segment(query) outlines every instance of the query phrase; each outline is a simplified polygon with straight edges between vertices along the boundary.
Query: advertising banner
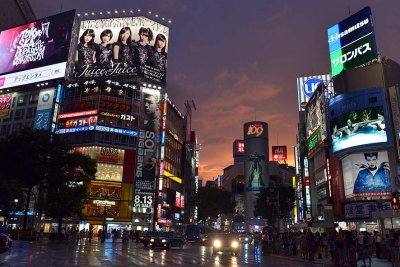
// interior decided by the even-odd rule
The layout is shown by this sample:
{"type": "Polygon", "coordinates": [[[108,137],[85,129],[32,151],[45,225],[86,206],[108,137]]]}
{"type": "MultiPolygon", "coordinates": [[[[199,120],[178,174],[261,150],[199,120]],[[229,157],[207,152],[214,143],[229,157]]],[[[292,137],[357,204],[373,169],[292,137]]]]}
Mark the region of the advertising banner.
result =
{"type": "Polygon", "coordinates": [[[13,94],[8,94],[4,95],[1,95],[0,98],[0,119],[7,118],[9,118],[10,114],[10,111],[12,102],[13,94]]]}
{"type": "Polygon", "coordinates": [[[283,161],[287,160],[287,146],[272,146],[272,159],[275,161],[279,161],[283,160],[283,161]]]}
{"type": "Polygon", "coordinates": [[[372,147],[380,145],[386,145],[389,143],[388,130],[389,124],[386,122],[387,114],[383,89],[365,89],[343,94],[332,98],[329,105],[330,125],[333,150],[334,153],[343,152],[350,149],[365,147],[372,147]]]}
{"type": "Polygon", "coordinates": [[[298,111],[305,111],[305,106],[321,82],[324,84],[324,93],[326,98],[329,98],[330,95],[333,95],[333,83],[331,82],[331,78],[329,74],[321,75],[301,77],[297,78],[298,105],[298,111]]]}
{"type": "Polygon", "coordinates": [[[136,177],[135,184],[133,206],[135,208],[152,208],[153,204],[155,188],[155,182],[157,170],[158,152],[157,154],[159,140],[161,116],[160,105],[160,101],[161,95],[159,90],[141,87],[142,97],[141,118],[139,130],[138,141],[136,177]]]}
{"type": "Polygon", "coordinates": [[[392,190],[392,182],[387,151],[374,151],[371,152],[352,154],[346,157],[342,161],[343,177],[345,194],[346,198],[357,197],[383,196],[390,195],[392,190]]]}
{"type": "Polygon", "coordinates": [[[39,96],[37,109],[34,122],[34,129],[43,129],[48,130],[50,126],[51,116],[55,93],[55,89],[46,89],[40,91],[39,96]]]}
{"type": "Polygon", "coordinates": [[[326,132],[325,109],[325,101],[323,93],[323,88],[320,84],[317,88],[308,102],[305,108],[306,118],[306,138],[308,138],[312,135],[318,130],[319,130],[322,140],[325,140],[326,136],[326,132]]]}
{"type": "Polygon", "coordinates": [[[91,117],[78,118],[68,119],[64,121],[60,121],[59,124],[59,128],[72,128],[85,126],[89,126],[96,125],[97,123],[97,116],[89,116],[91,117]]]}
{"type": "Polygon", "coordinates": [[[332,71],[332,76],[338,75],[343,70],[361,65],[377,57],[377,51],[375,43],[374,28],[373,30],[371,10],[369,6],[365,8],[328,29],[328,39],[332,71]]]}
{"type": "Polygon", "coordinates": [[[91,147],[78,147],[74,148],[74,151],[80,152],[91,157],[92,159],[96,159],[98,162],[114,164],[121,164],[121,166],[124,162],[124,155],[126,150],[109,147],[93,146],[89,146],[91,147]]]}
{"type": "Polygon", "coordinates": [[[77,49],[74,77],[80,79],[84,78],[105,77],[143,77],[152,81],[158,84],[165,84],[167,61],[169,30],[167,26],[158,23],[145,17],[125,17],[123,18],[115,18],[92,20],[86,20],[81,22],[79,36],[79,43],[77,49]]]}
{"type": "Polygon", "coordinates": [[[71,39],[71,34],[75,17],[75,10],[73,10],[53,16],[48,17],[23,25],[3,31],[0,34],[0,66],[0,88],[6,88],[36,82],[58,78],[65,76],[71,39]]]}

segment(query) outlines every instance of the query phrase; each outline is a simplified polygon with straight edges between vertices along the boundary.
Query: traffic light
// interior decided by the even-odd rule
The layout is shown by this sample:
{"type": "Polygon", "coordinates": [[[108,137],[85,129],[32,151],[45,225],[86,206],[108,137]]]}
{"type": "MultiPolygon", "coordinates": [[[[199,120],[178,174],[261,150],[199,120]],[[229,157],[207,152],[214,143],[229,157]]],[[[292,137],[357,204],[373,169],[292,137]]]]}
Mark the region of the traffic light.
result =
{"type": "Polygon", "coordinates": [[[399,203],[399,198],[397,193],[395,191],[392,195],[391,202],[391,206],[393,210],[396,210],[400,208],[399,203]]]}

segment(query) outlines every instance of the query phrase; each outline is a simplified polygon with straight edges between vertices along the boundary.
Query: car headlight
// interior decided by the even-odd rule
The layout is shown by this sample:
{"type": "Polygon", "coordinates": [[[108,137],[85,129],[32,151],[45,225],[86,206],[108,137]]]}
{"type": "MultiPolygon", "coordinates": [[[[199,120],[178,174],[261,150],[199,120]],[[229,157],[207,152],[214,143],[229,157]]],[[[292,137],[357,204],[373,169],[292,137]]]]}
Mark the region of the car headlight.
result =
{"type": "Polygon", "coordinates": [[[218,248],[221,247],[221,241],[220,240],[216,240],[213,242],[213,246],[218,248]]]}
{"type": "Polygon", "coordinates": [[[168,241],[166,239],[162,239],[163,244],[164,243],[168,241]]]}
{"type": "Polygon", "coordinates": [[[151,240],[150,238],[150,242],[154,242],[154,241],[153,237],[151,240]]]}
{"type": "Polygon", "coordinates": [[[233,248],[237,248],[239,245],[240,244],[236,241],[233,241],[231,244],[231,245],[233,248]]]}

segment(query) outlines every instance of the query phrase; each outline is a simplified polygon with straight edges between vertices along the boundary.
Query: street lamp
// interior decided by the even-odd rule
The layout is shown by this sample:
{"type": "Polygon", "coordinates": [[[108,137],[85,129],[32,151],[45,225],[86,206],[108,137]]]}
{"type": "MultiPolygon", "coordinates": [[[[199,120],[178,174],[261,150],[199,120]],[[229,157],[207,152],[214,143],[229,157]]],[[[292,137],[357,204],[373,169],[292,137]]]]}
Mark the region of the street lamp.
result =
{"type": "Polygon", "coordinates": [[[101,239],[101,243],[104,243],[106,238],[107,232],[107,224],[106,220],[107,216],[107,202],[109,198],[109,197],[107,194],[104,198],[104,203],[103,220],[103,229],[101,239]]]}

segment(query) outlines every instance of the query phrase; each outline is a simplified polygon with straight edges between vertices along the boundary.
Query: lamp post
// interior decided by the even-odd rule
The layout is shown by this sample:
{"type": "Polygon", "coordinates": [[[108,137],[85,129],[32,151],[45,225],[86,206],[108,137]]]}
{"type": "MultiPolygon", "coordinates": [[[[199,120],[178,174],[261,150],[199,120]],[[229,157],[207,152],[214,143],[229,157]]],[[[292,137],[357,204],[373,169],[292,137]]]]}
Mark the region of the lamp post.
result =
{"type": "Polygon", "coordinates": [[[107,232],[107,220],[106,222],[107,214],[107,202],[109,197],[108,196],[107,194],[104,198],[104,203],[103,220],[103,229],[101,239],[101,243],[104,243],[106,238],[107,232]]]}

